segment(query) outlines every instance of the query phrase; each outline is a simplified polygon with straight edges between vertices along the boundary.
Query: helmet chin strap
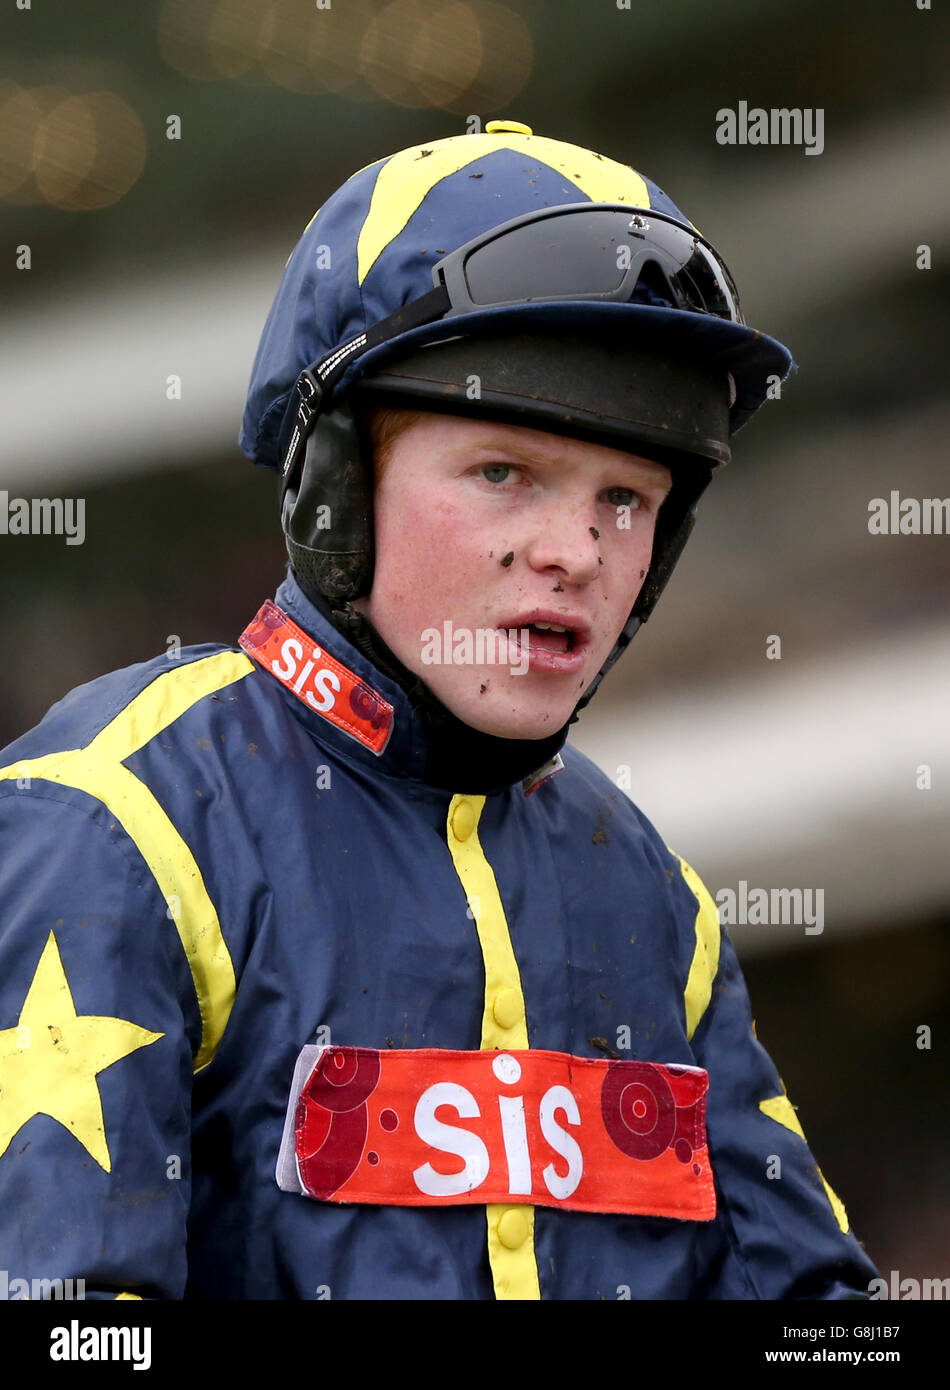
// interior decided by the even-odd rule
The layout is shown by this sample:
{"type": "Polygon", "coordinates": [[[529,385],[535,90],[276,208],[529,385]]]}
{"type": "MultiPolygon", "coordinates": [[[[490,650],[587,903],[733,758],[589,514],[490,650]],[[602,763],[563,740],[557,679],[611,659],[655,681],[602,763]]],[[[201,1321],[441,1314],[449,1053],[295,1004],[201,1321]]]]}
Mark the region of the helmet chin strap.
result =
{"type": "Polygon", "coordinates": [[[573,725],[579,719],[580,713],[592,699],[604,677],[625,650],[642,625],[642,619],[633,613],[622,630],[612,650],[598,673],[578,702],[568,722],[573,725]]]}

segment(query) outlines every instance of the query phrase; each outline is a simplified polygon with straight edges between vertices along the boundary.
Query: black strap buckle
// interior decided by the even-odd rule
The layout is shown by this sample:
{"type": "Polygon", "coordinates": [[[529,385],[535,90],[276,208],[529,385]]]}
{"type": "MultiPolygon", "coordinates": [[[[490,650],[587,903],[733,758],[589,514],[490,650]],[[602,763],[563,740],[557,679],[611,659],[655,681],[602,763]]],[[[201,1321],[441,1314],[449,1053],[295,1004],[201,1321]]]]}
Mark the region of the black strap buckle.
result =
{"type": "Polygon", "coordinates": [[[287,481],[292,475],[297,463],[299,456],[321,407],[324,390],[323,386],[310,370],[305,369],[297,379],[296,386],[300,398],[295,425],[288,447],[282,471],[282,478],[287,481]]]}

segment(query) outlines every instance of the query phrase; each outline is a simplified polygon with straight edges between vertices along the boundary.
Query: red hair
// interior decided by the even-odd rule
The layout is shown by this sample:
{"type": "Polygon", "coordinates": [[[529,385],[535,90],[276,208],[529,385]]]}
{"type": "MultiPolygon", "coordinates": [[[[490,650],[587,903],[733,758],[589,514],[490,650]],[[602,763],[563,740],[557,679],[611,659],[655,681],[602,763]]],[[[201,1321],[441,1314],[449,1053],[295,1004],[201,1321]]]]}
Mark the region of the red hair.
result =
{"type": "Polygon", "coordinates": [[[379,483],[389,462],[392,450],[399,437],[421,419],[425,418],[426,412],[407,408],[376,407],[366,412],[364,419],[365,429],[372,450],[375,484],[379,483]]]}

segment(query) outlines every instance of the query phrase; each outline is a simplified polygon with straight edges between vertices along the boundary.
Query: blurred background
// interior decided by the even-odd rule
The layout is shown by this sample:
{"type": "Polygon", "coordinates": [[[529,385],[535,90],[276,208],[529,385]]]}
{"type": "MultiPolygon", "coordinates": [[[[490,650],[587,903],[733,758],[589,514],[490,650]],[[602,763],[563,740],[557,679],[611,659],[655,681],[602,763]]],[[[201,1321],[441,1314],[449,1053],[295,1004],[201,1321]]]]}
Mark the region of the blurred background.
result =
{"type": "Polygon", "coordinates": [[[734,460],[707,494],[695,534],[658,609],[571,735],[619,783],[716,892],[740,886],[824,891],[824,931],[782,924],[732,927],[750,988],[759,1038],[775,1058],[815,1153],[880,1271],[920,1279],[950,1276],[947,1083],[939,1079],[950,1030],[950,535],[869,535],[871,499],[950,497],[948,367],[950,186],[950,34],[946,5],[842,0],[675,0],[623,9],[613,0],[427,0],[138,0],[86,0],[83,6],[5,7],[0,65],[0,394],[0,485],[10,496],[85,498],[85,543],[69,546],[63,536],[0,536],[6,660],[0,666],[0,745],[19,735],[73,686],[182,642],[233,641],[284,572],[273,476],[245,460],[235,443],[255,347],[287,256],[318,205],[351,172],[395,150],[505,116],[630,164],[659,183],[719,249],[737,277],[747,321],[789,345],[801,369],[735,441],[734,460]],[[717,110],[738,105],[823,109],[825,149],[717,144],[717,110]],[[168,375],[181,376],[181,400],[166,400],[168,375]]]}

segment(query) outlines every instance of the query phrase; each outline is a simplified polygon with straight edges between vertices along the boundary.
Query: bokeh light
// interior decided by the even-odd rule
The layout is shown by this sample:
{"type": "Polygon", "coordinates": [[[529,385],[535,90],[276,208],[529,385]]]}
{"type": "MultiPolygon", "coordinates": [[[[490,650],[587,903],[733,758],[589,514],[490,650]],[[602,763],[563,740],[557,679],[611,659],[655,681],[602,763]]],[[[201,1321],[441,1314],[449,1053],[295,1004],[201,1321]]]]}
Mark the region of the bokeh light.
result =
{"type": "Polygon", "coordinates": [[[487,0],[467,0],[479,23],[484,57],[478,73],[470,89],[459,97],[449,108],[467,114],[471,112],[486,113],[489,120],[493,113],[504,114],[502,108],[521,93],[531,76],[534,63],[534,50],[531,29],[524,17],[508,6],[487,0]]]}
{"type": "Polygon", "coordinates": [[[27,88],[8,80],[0,82],[0,197],[9,202],[21,205],[43,202],[43,195],[38,191],[34,177],[34,147],[37,131],[46,113],[69,96],[69,91],[62,87],[48,86],[27,88]]]}
{"type": "Polygon", "coordinates": [[[208,28],[208,44],[211,61],[217,77],[230,78],[241,76],[250,70],[259,59],[263,49],[263,27],[267,16],[258,0],[216,0],[208,28]]]}
{"type": "Polygon", "coordinates": [[[101,91],[67,97],[55,104],[39,122],[33,145],[33,172],[37,188],[44,199],[55,206],[67,211],[87,211],[109,206],[123,197],[139,178],[145,165],[146,139],[143,124],[134,109],[115,92],[101,91]]]}
{"type": "Polygon", "coordinates": [[[270,11],[257,0],[165,0],[159,15],[157,31],[160,51],[166,62],[182,75],[199,80],[219,80],[243,76],[255,66],[263,51],[263,28],[270,11]]]}
{"type": "Polygon", "coordinates": [[[362,36],[373,20],[375,7],[371,0],[347,0],[328,9],[312,8],[303,14],[298,0],[272,0],[265,17],[262,33],[262,67],[267,76],[278,85],[302,93],[350,93],[359,82],[359,55],[362,36]]]}
{"type": "Polygon", "coordinates": [[[306,95],[341,94],[355,100],[378,98],[409,108],[435,107],[468,114],[496,112],[523,89],[533,69],[533,45],[529,23],[511,7],[489,0],[342,0],[325,7],[296,0],[164,0],[158,19],[158,43],[165,61],[182,76],[203,80],[226,80],[259,73],[278,86],[306,95]]]}
{"type": "Polygon", "coordinates": [[[363,76],[377,94],[397,105],[415,108],[448,105],[470,87],[481,66],[483,54],[481,28],[473,7],[458,0],[432,5],[419,0],[390,0],[368,26],[361,46],[360,59],[363,76]]]}

